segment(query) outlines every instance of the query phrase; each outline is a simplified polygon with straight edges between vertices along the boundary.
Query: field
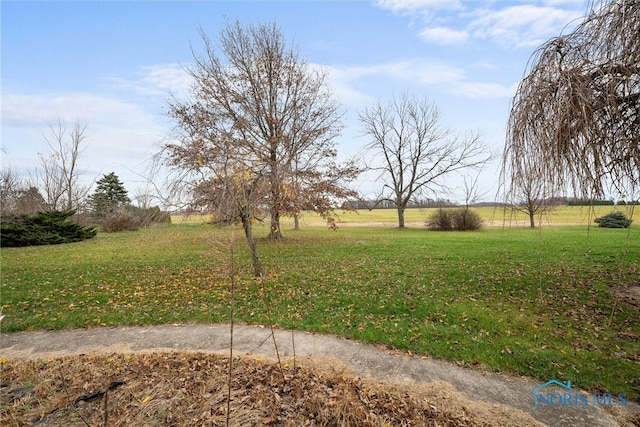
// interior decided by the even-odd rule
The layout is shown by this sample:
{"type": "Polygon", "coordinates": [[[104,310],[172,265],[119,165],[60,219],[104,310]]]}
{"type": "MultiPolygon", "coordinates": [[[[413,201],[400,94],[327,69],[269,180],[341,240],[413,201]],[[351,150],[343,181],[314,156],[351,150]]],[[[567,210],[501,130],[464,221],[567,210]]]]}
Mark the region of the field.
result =
{"type": "MultiPolygon", "coordinates": [[[[627,395],[630,400],[640,401],[640,303],[636,293],[640,284],[640,228],[606,229],[588,226],[594,215],[585,208],[564,208],[552,213],[539,229],[526,229],[527,221],[490,208],[483,208],[482,216],[494,225],[478,232],[460,233],[427,232],[422,225],[429,212],[411,209],[406,220],[414,226],[404,230],[394,228],[394,210],[340,214],[338,231],[327,230],[319,219],[309,215],[303,217],[301,230],[295,231],[288,222],[283,230],[285,240],[277,242],[259,239],[258,246],[268,276],[258,283],[251,277],[250,258],[240,229],[190,223],[128,233],[100,234],[94,239],[74,244],[44,247],[2,248],[2,332],[98,326],[230,321],[230,247],[234,247],[234,264],[237,271],[235,321],[338,334],[361,341],[446,360],[475,369],[514,373],[544,380],[571,380],[576,386],[589,391],[627,395]]],[[[256,236],[267,235],[267,229],[257,224],[256,236]]],[[[612,211],[613,207],[599,207],[595,215],[612,211]]]]}
{"type": "MultiPolygon", "coordinates": [[[[536,224],[544,226],[555,225],[595,225],[593,220],[614,210],[614,206],[575,206],[571,207],[562,206],[536,216],[536,224]]],[[[393,209],[376,209],[374,210],[361,210],[353,212],[337,212],[336,222],[341,226],[397,226],[397,212],[393,209]]],[[[526,214],[503,207],[487,207],[472,208],[483,220],[486,227],[529,227],[529,219],[526,214]]],[[[406,225],[412,227],[423,227],[428,218],[435,212],[437,208],[415,208],[406,210],[405,215],[406,225]]],[[[173,224],[194,224],[206,222],[211,218],[197,215],[172,215],[173,224]]],[[[300,221],[301,226],[322,226],[327,223],[318,216],[312,213],[304,213],[300,221]]],[[[632,206],[627,207],[623,206],[615,208],[623,211],[630,217],[633,213],[632,206]]],[[[284,217],[283,222],[284,226],[293,227],[293,219],[284,217]]]]}

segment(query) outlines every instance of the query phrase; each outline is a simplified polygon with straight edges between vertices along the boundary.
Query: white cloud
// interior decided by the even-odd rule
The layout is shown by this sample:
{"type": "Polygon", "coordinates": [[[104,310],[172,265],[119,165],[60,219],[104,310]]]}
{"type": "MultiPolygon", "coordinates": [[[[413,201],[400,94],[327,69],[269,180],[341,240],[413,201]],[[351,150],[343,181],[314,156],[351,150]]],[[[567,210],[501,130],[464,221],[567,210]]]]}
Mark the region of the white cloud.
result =
{"type": "Polygon", "coordinates": [[[411,1],[403,0],[378,0],[376,4],[379,8],[393,11],[393,12],[405,15],[430,15],[432,12],[440,10],[459,10],[463,9],[462,2],[459,0],[450,0],[446,1],[438,0],[415,0],[411,1]]]}
{"type": "Polygon", "coordinates": [[[419,1],[393,0],[380,0],[376,3],[378,7],[412,19],[409,25],[423,25],[423,30],[418,33],[425,42],[443,44],[458,44],[468,41],[472,36],[479,39],[490,40],[505,47],[517,48],[537,46],[552,37],[558,35],[565,27],[570,28],[584,15],[586,0],[532,0],[525,4],[507,5],[500,1],[487,2],[423,0],[419,1]]]}
{"type": "Polygon", "coordinates": [[[61,93],[23,94],[11,93],[3,93],[2,110],[2,121],[3,127],[10,126],[42,126],[60,120],[67,122],[73,122],[77,121],[88,122],[109,120],[135,126],[141,122],[148,122],[148,116],[139,106],[111,97],[87,93],[61,93]]]}
{"type": "Polygon", "coordinates": [[[447,86],[454,85],[464,80],[465,74],[462,69],[440,61],[421,59],[415,59],[363,66],[352,66],[332,67],[328,68],[331,87],[340,101],[349,106],[358,106],[368,102],[382,95],[388,96],[389,93],[380,94],[382,90],[400,85],[404,87],[419,86],[447,86]]]}
{"type": "Polygon", "coordinates": [[[172,92],[179,96],[188,88],[191,80],[182,67],[176,64],[166,64],[141,68],[133,79],[108,78],[109,94],[78,92],[28,93],[4,92],[2,102],[2,133],[3,147],[7,149],[8,161],[25,171],[38,162],[37,153],[45,149],[44,138],[51,124],[60,120],[69,125],[77,121],[87,125],[87,149],[83,156],[90,174],[103,173],[115,170],[117,174],[132,170],[140,170],[165,134],[168,123],[161,115],[162,103],[158,99],[172,92]]]}
{"type": "MultiPolygon", "coordinates": [[[[466,72],[461,68],[446,63],[424,59],[420,60],[415,59],[366,66],[344,67],[332,67],[328,68],[330,83],[335,94],[346,106],[357,107],[370,102],[380,96],[387,96],[391,93],[381,93],[382,90],[394,87],[412,88],[423,87],[449,93],[453,95],[477,99],[511,98],[515,92],[517,84],[505,84],[489,82],[468,81],[466,72]]],[[[493,64],[480,63],[475,65],[479,68],[496,68],[493,64]]]]}
{"type": "Polygon", "coordinates": [[[586,1],[582,0],[543,0],[543,4],[548,5],[554,6],[563,5],[570,5],[574,6],[576,5],[580,6],[584,6],[586,1]]]}
{"type": "Polygon", "coordinates": [[[157,117],[147,111],[143,106],[110,96],[87,93],[49,93],[41,94],[3,93],[2,112],[2,145],[7,151],[3,158],[3,162],[15,166],[21,175],[26,176],[39,164],[38,153],[48,150],[44,139],[50,132],[49,126],[60,120],[68,128],[78,121],[86,125],[86,147],[81,156],[79,168],[86,172],[82,179],[88,186],[98,175],[114,171],[124,182],[131,191],[140,179],[133,171],[143,174],[147,162],[163,135],[165,125],[159,122],[157,117]]]}
{"type": "Polygon", "coordinates": [[[406,81],[408,83],[419,83],[425,85],[448,84],[457,82],[463,79],[465,74],[464,70],[446,63],[429,60],[407,60],[383,65],[379,67],[380,71],[385,74],[390,78],[394,78],[406,81]]]}
{"type": "Polygon", "coordinates": [[[458,81],[464,77],[464,71],[461,69],[452,65],[434,60],[420,59],[413,59],[379,64],[375,64],[367,66],[345,67],[341,69],[343,75],[352,80],[355,79],[371,77],[385,77],[389,79],[426,84],[433,84],[446,83],[458,81]]]}
{"type": "Polygon", "coordinates": [[[354,83],[362,73],[357,68],[343,67],[325,67],[328,72],[329,85],[334,96],[342,103],[347,106],[358,106],[370,102],[372,98],[371,95],[357,89],[354,83]]]}
{"type": "Polygon", "coordinates": [[[495,11],[483,10],[479,11],[476,18],[469,24],[468,29],[476,37],[482,39],[489,39],[501,45],[511,47],[530,47],[539,45],[551,37],[558,35],[563,28],[581,16],[581,12],[573,9],[567,10],[549,6],[541,7],[533,5],[518,5],[495,11]]]}
{"type": "Polygon", "coordinates": [[[494,71],[499,69],[500,67],[496,62],[485,60],[481,60],[483,61],[479,61],[471,63],[469,65],[474,68],[482,70],[494,71]]]}
{"type": "Polygon", "coordinates": [[[192,83],[192,79],[181,64],[161,64],[142,68],[133,79],[129,79],[118,77],[113,77],[106,79],[111,87],[118,90],[132,92],[147,96],[165,96],[170,93],[178,95],[186,92],[192,83]]]}
{"type": "Polygon", "coordinates": [[[454,89],[454,93],[469,98],[509,98],[513,96],[517,88],[517,84],[505,85],[496,83],[476,82],[463,82],[454,89]]]}
{"type": "Polygon", "coordinates": [[[469,34],[465,31],[460,31],[442,27],[438,27],[434,28],[428,28],[419,33],[419,35],[424,41],[444,45],[462,44],[467,41],[469,34]]]}

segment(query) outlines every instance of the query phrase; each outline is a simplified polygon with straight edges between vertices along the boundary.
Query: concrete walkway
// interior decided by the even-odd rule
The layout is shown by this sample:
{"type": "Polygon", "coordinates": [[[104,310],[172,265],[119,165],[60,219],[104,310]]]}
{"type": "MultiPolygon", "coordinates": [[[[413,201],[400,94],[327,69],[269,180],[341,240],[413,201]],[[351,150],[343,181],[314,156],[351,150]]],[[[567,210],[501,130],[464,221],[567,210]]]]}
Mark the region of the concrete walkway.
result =
{"type": "MultiPolygon", "coordinates": [[[[297,357],[307,357],[320,356],[338,359],[353,369],[357,375],[370,377],[377,380],[400,382],[414,381],[419,382],[444,381],[453,385],[457,390],[470,399],[502,404],[522,410],[541,422],[553,427],[578,426],[614,427],[619,425],[612,416],[599,407],[592,405],[578,407],[541,405],[538,409],[534,409],[534,394],[531,390],[541,384],[530,380],[483,373],[434,360],[393,354],[377,348],[333,336],[296,332],[293,343],[291,331],[275,330],[275,337],[280,357],[288,358],[294,355],[293,346],[297,357]]],[[[0,358],[15,360],[26,358],[45,358],[76,354],[90,354],[112,352],[144,352],[169,350],[198,351],[227,354],[229,350],[229,325],[169,325],[168,326],[146,327],[99,328],[46,332],[25,332],[0,335],[0,358]]],[[[276,354],[270,328],[235,325],[234,330],[234,354],[249,354],[273,358],[276,354]]],[[[637,404],[630,402],[625,409],[636,412],[640,410],[637,404]]],[[[559,388],[553,392],[563,393],[559,388]]]]}

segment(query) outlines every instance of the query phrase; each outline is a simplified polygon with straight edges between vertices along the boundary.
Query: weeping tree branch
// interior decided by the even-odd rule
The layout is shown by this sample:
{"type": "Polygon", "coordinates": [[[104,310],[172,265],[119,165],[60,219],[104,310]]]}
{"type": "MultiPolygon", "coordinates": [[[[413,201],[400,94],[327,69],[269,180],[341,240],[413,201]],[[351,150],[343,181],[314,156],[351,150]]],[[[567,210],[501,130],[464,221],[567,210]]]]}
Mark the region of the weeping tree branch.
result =
{"type": "Polygon", "coordinates": [[[503,161],[503,173],[511,179],[511,191],[515,190],[525,177],[546,182],[546,188],[571,190],[581,197],[603,197],[608,187],[623,193],[635,191],[640,183],[640,0],[613,0],[593,3],[591,12],[573,32],[550,40],[538,48],[531,57],[527,74],[520,84],[512,102],[503,161]],[[537,165],[532,176],[530,164],[537,165]]]}

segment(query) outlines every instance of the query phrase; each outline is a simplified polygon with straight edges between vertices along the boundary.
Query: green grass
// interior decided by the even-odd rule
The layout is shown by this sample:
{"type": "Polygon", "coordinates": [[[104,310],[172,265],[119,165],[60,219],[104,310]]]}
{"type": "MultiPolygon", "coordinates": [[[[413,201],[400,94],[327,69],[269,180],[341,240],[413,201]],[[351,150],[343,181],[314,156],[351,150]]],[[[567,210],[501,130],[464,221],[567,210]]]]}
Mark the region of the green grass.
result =
{"type": "MultiPolygon", "coordinates": [[[[640,400],[640,319],[637,308],[613,296],[612,285],[640,285],[640,229],[636,226],[626,230],[580,226],[548,227],[536,230],[498,227],[471,233],[440,233],[414,229],[343,227],[336,232],[313,226],[297,231],[286,229],[284,242],[259,241],[260,254],[269,276],[260,284],[252,279],[249,255],[240,229],[218,229],[205,225],[175,225],[162,229],[149,229],[131,233],[100,234],[93,240],[68,245],[2,249],[2,282],[3,332],[97,326],[229,321],[229,244],[234,241],[238,274],[235,321],[253,324],[274,324],[281,327],[331,333],[456,362],[471,367],[531,376],[543,381],[551,379],[567,380],[587,390],[627,394],[631,400],[640,400]]],[[[257,226],[256,235],[267,235],[267,230],[257,226]]]]}

